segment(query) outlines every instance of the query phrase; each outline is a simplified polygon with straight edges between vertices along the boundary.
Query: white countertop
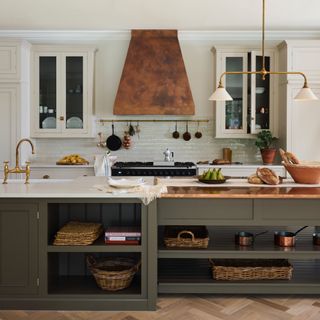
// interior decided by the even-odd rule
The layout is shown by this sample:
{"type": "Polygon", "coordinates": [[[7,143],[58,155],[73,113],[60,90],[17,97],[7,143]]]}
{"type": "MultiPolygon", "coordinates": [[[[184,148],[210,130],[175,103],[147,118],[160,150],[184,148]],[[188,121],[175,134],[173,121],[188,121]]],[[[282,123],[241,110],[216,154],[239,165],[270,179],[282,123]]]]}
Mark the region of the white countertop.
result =
{"type": "MultiPolygon", "coordinates": [[[[103,192],[94,187],[96,185],[107,185],[107,177],[101,177],[89,176],[87,177],[80,177],[73,180],[47,179],[31,179],[29,184],[24,184],[24,180],[9,180],[7,184],[0,184],[0,198],[140,198],[144,197],[144,193],[139,192],[135,193],[122,193],[116,194],[103,192]]],[[[145,181],[151,186],[153,185],[153,177],[146,177],[145,181]]]]}
{"type": "MultiPolygon", "coordinates": [[[[219,186],[230,187],[271,187],[267,185],[254,185],[250,184],[244,179],[231,179],[222,185],[208,185],[200,183],[194,178],[164,178],[142,177],[146,182],[142,190],[137,191],[133,190],[113,189],[115,191],[109,192],[103,190],[109,188],[106,177],[101,177],[89,176],[87,177],[80,177],[73,180],[63,179],[51,179],[47,180],[43,179],[31,179],[29,184],[24,184],[24,180],[9,180],[7,184],[0,184],[0,198],[137,198],[141,199],[160,197],[161,193],[166,192],[166,188],[159,188],[170,186],[215,187],[219,186]],[[154,183],[156,179],[156,186],[154,183]]],[[[287,179],[281,184],[276,187],[320,187],[320,185],[304,185],[296,184],[291,180],[287,179]]],[[[126,179],[137,179],[137,177],[126,177],[126,179]]]]}

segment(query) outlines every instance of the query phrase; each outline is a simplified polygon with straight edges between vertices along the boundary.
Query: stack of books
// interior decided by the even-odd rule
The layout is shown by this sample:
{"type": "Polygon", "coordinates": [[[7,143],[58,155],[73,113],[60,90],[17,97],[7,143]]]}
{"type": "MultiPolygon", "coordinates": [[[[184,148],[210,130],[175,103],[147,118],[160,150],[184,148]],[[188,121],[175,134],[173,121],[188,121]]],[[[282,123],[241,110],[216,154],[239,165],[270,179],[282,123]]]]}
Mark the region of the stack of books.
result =
{"type": "Polygon", "coordinates": [[[139,227],[122,227],[117,226],[119,227],[108,227],[105,232],[105,242],[106,244],[127,245],[139,245],[141,241],[141,231],[139,227]]]}

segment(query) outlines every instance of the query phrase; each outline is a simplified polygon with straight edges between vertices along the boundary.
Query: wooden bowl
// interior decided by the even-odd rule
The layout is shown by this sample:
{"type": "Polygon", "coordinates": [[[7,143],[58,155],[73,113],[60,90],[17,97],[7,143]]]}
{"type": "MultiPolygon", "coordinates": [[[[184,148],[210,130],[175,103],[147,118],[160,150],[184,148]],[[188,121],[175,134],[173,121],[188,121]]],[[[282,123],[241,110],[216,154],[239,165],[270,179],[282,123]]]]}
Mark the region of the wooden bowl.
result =
{"type": "Polygon", "coordinates": [[[319,184],[320,182],[320,162],[308,162],[310,163],[305,162],[300,164],[290,164],[282,162],[282,163],[293,179],[296,183],[307,184],[319,184]]]}

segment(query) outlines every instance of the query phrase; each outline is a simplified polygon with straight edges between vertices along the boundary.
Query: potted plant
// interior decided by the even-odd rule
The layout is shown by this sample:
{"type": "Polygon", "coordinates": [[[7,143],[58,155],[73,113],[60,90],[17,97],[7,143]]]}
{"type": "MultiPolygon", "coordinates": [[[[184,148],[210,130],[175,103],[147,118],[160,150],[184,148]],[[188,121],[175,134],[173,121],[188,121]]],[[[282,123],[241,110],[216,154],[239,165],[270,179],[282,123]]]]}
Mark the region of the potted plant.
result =
{"type": "Polygon", "coordinates": [[[272,164],[274,160],[276,153],[276,148],[272,147],[274,143],[277,138],[272,136],[272,133],[268,130],[263,130],[257,134],[257,139],[255,143],[255,144],[260,150],[263,162],[263,164],[272,164]]]}

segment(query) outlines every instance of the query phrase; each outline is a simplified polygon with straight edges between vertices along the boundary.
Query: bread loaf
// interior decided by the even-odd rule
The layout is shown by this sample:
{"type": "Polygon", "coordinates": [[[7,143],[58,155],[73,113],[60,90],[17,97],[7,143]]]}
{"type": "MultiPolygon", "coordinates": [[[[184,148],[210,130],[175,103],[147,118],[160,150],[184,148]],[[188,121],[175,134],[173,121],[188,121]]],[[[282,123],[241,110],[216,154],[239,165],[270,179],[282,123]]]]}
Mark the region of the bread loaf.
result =
{"type": "Polygon", "coordinates": [[[278,175],[272,170],[271,169],[262,167],[263,168],[258,168],[256,173],[257,175],[264,183],[272,185],[276,185],[280,183],[280,179],[278,175]]]}
{"type": "Polygon", "coordinates": [[[253,184],[263,184],[263,181],[255,174],[254,174],[248,177],[248,183],[253,184]]]}

